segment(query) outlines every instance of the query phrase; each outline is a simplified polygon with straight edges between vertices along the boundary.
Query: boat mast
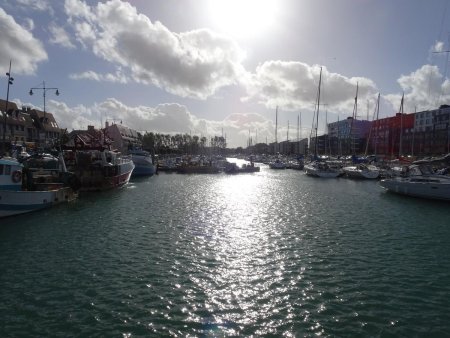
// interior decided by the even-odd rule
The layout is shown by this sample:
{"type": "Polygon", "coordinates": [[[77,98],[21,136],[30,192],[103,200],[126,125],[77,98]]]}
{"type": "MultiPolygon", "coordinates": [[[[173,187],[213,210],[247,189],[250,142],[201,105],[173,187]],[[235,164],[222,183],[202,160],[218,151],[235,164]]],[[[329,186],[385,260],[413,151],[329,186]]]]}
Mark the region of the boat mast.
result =
{"type": "Polygon", "coordinates": [[[299,131],[299,125],[300,121],[299,123],[300,116],[298,114],[297,121],[297,154],[301,153],[300,152],[300,146],[299,131]]]}
{"type": "Polygon", "coordinates": [[[357,106],[358,90],[359,86],[357,81],[356,94],[354,101],[354,106],[351,123],[350,126],[349,136],[350,142],[350,149],[352,153],[352,155],[355,155],[355,149],[354,140],[352,136],[353,130],[353,126],[355,118],[356,120],[357,114],[357,106]]]}
{"type": "Polygon", "coordinates": [[[400,118],[400,130],[399,147],[399,159],[402,153],[402,142],[403,124],[403,111],[404,97],[404,93],[403,93],[401,101],[400,110],[399,108],[400,118]]]}
{"type": "Polygon", "coordinates": [[[379,102],[380,94],[378,94],[378,96],[377,105],[376,105],[372,119],[371,128],[370,126],[369,134],[367,139],[365,152],[365,156],[367,156],[368,150],[369,145],[372,132],[374,122],[375,118],[375,114],[379,115],[377,111],[379,107],[379,102]]]}
{"type": "Polygon", "coordinates": [[[318,127],[318,119],[320,107],[320,97],[321,89],[322,71],[322,67],[320,67],[319,84],[318,88],[317,107],[316,117],[315,136],[315,149],[314,154],[316,159],[317,157],[317,149],[318,141],[317,137],[318,127]]]}
{"type": "Polygon", "coordinates": [[[289,154],[289,121],[288,119],[287,132],[287,136],[286,149],[286,153],[289,154]]]}
{"type": "Polygon", "coordinates": [[[375,140],[374,155],[377,155],[377,150],[378,138],[379,120],[378,122],[379,116],[379,108],[380,96],[380,92],[378,95],[377,103],[376,120],[376,131],[375,140]]]}
{"type": "Polygon", "coordinates": [[[278,151],[277,133],[278,117],[278,106],[276,106],[276,119],[275,123],[276,121],[275,128],[275,153],[279,152],[278,151]]]}
{"type": "MultiPolygon", "coordinates": [[[[414,124],[412,136],[411,154],[412,158],[414,155],[414,148],[415,134],[416,126],[414,122],[414,124]]],[[[417,107],[415,107],[415,114],[417,114],[417,107]]],[[[448,149],[447,152],[449,152],[448,149]]]]}

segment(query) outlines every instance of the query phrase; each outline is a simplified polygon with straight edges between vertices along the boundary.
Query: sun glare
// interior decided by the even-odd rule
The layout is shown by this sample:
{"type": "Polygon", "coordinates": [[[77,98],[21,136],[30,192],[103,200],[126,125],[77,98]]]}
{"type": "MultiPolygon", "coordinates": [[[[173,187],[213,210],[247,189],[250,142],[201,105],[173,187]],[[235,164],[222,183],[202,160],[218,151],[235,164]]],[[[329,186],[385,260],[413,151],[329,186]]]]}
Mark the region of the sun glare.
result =
{"type": "Polygon", "coordinates": [[[224,33],[232,36],[236,38],[251,38],[256,37],[262,34],[274,24],[277,10],[277,0],[211,0],[209,3],[209,12],[210,18],[215,28],[224,33]]]}

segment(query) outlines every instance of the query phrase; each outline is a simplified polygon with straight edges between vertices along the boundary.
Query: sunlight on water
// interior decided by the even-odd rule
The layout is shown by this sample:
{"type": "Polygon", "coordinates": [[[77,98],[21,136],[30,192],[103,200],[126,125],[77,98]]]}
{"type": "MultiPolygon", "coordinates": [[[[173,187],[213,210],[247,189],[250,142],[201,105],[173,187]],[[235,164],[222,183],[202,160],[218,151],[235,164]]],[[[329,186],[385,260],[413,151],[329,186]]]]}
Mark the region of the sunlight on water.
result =
{"type": "MultiPolygon", "coordinates": [[[[207,297],[205,306],[210,314],[207,324],[212,325],[229,334],[241,332],[250,324],[261,326],[253,333],[260,334],[268,334],[276,332],[281,327],[285,327],[284,331],[287,336],[290,331],[290,323],[296,315],[294,307],[290,299],[302,275],[302,270],[297,274],[293,274],[288,260],[293,251],[283,243],[285,234],[281,226],[288,216],[283,213],[277,214],[273,209],[279,207],[276,195],[280,192],[270,176],[274,174],[266,171],[249,175],[240,175],[226,176],[214,181],[205,193],[204,201],[196,201],[201,205],[200,218],[208,235],[202,245],[213,249],[214,255],[207,279],[195,279],[196,283],[203,291],[207,297]]],[[[307,299],[313,284],[307,284],[302,292],[307,299]]],[[[321,326],[317,323],[313,324],[319,327],[311,329],[316,332],[321,326]]],[[[203,251],[203,246],[197,249],[203,251]]],[[[305,321],[308,316],[305,312],[305,321]]],[[[289,205],[285,205],[289,211],[289,205]]]]}
{"type": "Polygon", "coordinates": [[[179,175],[161,174],[150,179],[132,181],[128,186],[113,193],[89,194],[73,204],[18,218],[2,220],[0,231],[0,268],[7,273],[0,274],[0,316],[5,323],[4,330],[15,336],[174,336],[311,336],[316,335],[341,337],[368,336],[446,336],[450,319],[448,315],[450,287],[448,204],[430,203],[386,194],[373,182],[362,182],[340,179],[330,182],[307,177],[302,172],[269,170],[266,165],[259,173],[236,175],[179,175]]]}

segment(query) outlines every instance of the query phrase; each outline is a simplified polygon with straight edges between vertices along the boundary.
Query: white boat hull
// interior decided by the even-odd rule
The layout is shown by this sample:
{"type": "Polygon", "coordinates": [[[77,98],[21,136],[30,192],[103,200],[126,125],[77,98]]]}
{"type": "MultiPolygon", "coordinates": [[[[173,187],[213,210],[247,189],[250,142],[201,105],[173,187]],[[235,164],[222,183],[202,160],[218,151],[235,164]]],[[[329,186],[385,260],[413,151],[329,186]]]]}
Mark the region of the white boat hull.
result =
{"type": "Polygon", "coordinates": [[[76,198],[76,195],[71,188],[65,187],[57,190],[45,191],[5,191],[7,190],[0,191],[0,217],[6,217],[30,212],[50,207],[63,202],[67,202],[76,198]]]}
{"type": "Polygon", "coordinates": [[[446,176],[437,176],[402,178],[398,177],[390,179],[385,179],[380,181],[380,185],[389,191],[409,196],[450,201],[450,177],[446,176]]]}
{"type": "Polygon", "coordinates": [[[341,171],[337,169],[322,169],[312,165],[305,165],[304,168],[306,174],[310,176],[318,177],[323,178],[336,178],[342,175],[341,171]]]}
{"type": "Polygon", "coordinates": [[[344,174],[351,178],[368,179],[376,179],[380,176],[380,171],[377,169],[361,169],[355,166],[352,166],[348,167],[344,167],[343,170],[344,174]]]}

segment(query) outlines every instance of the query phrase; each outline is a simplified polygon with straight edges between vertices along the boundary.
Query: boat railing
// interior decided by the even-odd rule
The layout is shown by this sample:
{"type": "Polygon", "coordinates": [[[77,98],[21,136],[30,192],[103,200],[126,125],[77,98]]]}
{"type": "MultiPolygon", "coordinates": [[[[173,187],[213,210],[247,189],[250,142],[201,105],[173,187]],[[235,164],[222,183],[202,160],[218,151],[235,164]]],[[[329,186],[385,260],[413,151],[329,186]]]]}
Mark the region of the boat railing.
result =
{"type": "Polygon", "coordinates": [[[119,157],[116,157],[116,164],[121,164],[128,163],[132,161],[132,156],[130,155],[123,155],[119,157]]]}

